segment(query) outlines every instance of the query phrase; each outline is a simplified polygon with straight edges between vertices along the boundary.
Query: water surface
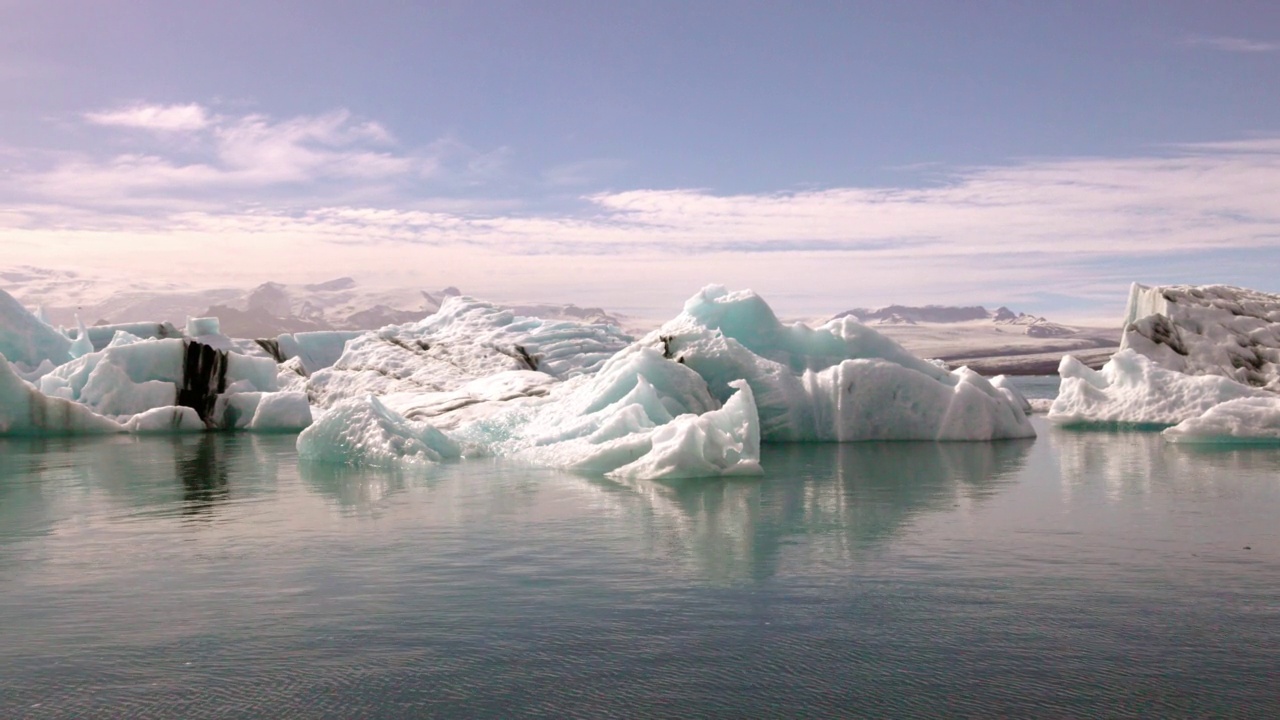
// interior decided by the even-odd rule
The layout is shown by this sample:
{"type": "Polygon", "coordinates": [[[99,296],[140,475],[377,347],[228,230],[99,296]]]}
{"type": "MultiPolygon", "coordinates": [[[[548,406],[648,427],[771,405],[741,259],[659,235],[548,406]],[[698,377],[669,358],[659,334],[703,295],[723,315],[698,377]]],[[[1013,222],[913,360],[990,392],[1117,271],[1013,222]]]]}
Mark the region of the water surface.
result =
{"type": "Polygon", "coordinates": [[[1059,432],[1036,420],[1039,440],[995,443],[878,443],[766,447],[762,479],[620,483],[489,460],[446,465],[428,476],[299,465],[291,437],[235,435],[0,442],[0,717],[309,717],[976,716],[1277,716],[1280,709],[1280,451],[1258,447],[1209,451],[1166,445],[1155,434],[1059,432]]]}

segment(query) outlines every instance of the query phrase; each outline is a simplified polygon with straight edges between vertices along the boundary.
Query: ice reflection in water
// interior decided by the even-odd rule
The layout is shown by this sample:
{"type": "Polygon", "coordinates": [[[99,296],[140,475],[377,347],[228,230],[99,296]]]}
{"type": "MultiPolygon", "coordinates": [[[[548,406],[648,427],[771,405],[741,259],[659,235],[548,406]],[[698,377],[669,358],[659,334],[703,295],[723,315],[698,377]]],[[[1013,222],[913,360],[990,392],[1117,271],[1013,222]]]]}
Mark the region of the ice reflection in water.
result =
{"type": "Polygon", "coordinates": [[[183,487],[182,514],[198,517],[211,515],[218,504],[227,500],[230,496],[228,473],[225,462],[220,458],[220,444],[214,434],[200,434],[194,443],[194,447],[179,447],[175,453],[176,471],[183,487]]]}
{"type": "Polygon", "coordinates": [[[1275,448],[1244,445],[1182,445],[1165,442],[1159,432],[1141,431],[1093,431],[1054,428],[1047,434],[1049,442],[1059,458],[1061,480],[1064,494],[1069,497],[1081,490],[1082,486],[1102,481],[1107,498],[1114,502],[1126,497],[1147,496],[1158,490],[1193,492],[1200,494],[1231,492],[1242,476],[1280,470],[1277,460],[1280,455],[1275,448]]]}
{"type": "Polygon", "coordinates": [[[769,446],[763,479],[624,483],[489,460],[445,464],[426,472],[389,472],[298,465],[290,437],[235,436],[0,442],[0,717],[561,716],[919,716],[942,714],[982,717],[1277,716],[1274,680],[1280,673],[1280,615],[1274,580],[1280,572],[1280,451],[1253,448],[1216,451],[1164,447],[1155,435],[1063,433],[1041,425],[1036,442],[769,446]]]}
{"type": "Polygon", "coordinates": [[[828,555],[827,561],[846,561],[880,541],[889,540],[919,514],[983,500],[1018,473],[1033,442],[1027,440],[980,443],[874,442],[870,443],[766,446],[767,477],[760,479],[706,479],[669,482],[589,480],[629,522],[637,524],[639,536],[653,540],[652,553],[688,564],[699,574],[717,581],[768,577],[778,573],[788,547],[803,539],[811,551],[828,555]]]}

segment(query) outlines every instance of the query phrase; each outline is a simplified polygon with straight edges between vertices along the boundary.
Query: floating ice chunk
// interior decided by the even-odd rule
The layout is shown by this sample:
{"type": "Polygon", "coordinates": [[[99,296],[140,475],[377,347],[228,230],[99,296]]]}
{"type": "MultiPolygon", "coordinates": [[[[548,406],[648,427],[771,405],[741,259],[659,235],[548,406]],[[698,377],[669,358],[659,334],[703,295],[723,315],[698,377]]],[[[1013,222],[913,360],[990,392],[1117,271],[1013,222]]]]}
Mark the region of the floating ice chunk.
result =
{"type": "Polygon", "coordinates": [[[765,302],[750,291],[730,293],[720,286],[710,286],[688,301],[682,314],[642,340],[642,344],[661,347],[665,356],[687,365],[705,379],[713,395],[726,401],[733,381],[744,378],[752,388],[765,441],[846,441],[883,439],[983,440],[1030,437],[1035,434],[1020,405],[976,374],[964,369],[951,372],[914,356],[891,339],[845,316],[815,329],[802,324],[782,325],[765,302]]]}
{"type": "MultiPolygon", "coordinates": [[[[95,386],[98,395],[82,398],[84,390],[99,364],[106,362],[117,367],[131,384],[153,381],[167,382],[176,388],[183,380],[184,343],[180,340],[174,339],[125,344],[85,355],[63,365],[40,379],[40,388],[45,394],[90,404],[109,389],[103,383],[95,386]]],[[[176,404],[171,396],[168,401],[154,407],[176,404]]]]}
{"type": "Polygon", "coordinates": [[[411,421],[389,409],[373,395],[341,402],[327,411],[299,435],[297,443],[299,457],[307,460],[359,466],[385,467],[427,465],[460,456],[461,450],[456,443],[428,423],[411,421]]]}
{"type": "Polygon", "coordinates": [[[121,432],[124,428],[114,421],[96,414],[87,407],[65,399],[48,397],[23,380],[15,373],[11,364],[0,355],[0,435],[40,435],[108,433],[121,432]]]}
{"type": "Polygon", "coordinates": [[[309,427],[313,420],[310,406],[305,393],[292,392],[261,393],[260,401],[248,426],[249,430],[260,432],[297,432],[309,427]]]}
{"type": "Polygon", "coordinates": [[[1280,397],[1254,397],[1231,400],[1212,407],[1201,416],[1188,419],[1163,431],[1164,438],[1172,442],[1189,444],[1280,443],[1280,397]]]}
{"type": "Polygon", "coordinates": [[[111,362],[100,362],[94,367],[81,391],[77,400],[100,414],[110,416],[132,416],[151,409],[175,405],[177,401],[177,384],[162,380],[133,381],[121,366],[111,362]]]}
{"type": "MultiPolygon", "coordinates": [[[[223,354],[207,346],[183,339],[141,340],[118,332],[106,349],[83,356],[65,364],[40,378],[40,390],[47,395],[83,403],[98,413],[122,419],[151,409],[179,405],[203,408],[197,413],[204,413],[215,405],[220,394],[242,392],[272,392],[277,389],[276,364],[268,358],[253,358],[233,353],[223,354]]],[[[254,408],[248,408],[245,423],[253,416],[254,408]]]]}
{"type": "Polygon", "coordinates": [[[163,434],[206,431],[206,426],[193,408],[174,406],[156,407],[133,416],[123,425],[128,432],[138,434],[163,434]]]}
{"type": "Polygon", "coordinates": [[[1202,415],[1215,405],[1231,400],[1253,397],[1274,397],[1271,393],[1247,386],[1220,375],[1189,375],[1165,368],[1131,349],[1118,351],[1098,372],[1090,369],[1071,356],[1064,356],[1059,368],[1061,380],[1059,392],[1049,411],[1048,419],[1064,426],[1100,425],[1168,426],[1202,415]]]}
{"type": "Polygon", "coordinates": [[[295,432],[303,430],[311,424],[312,418],[310,406],[304,393],[296,392],[281,392],[233,391],[229,391],[218,396],[215,402],[210,419],[217,428],[232,430],[247,430],[259,432],[295,432]]]}
{"type": "MultiPolygon", "coordinates": [[[[739,381],[733,385],[735,393],[723,408],[707,389],[704,381],[688,367],[664,358],[656,349],[634,346],[611,359],[596,377],[576,379],[557,389],[552,400],[528,413],[514,413],[521,421],[509,441],[494,445],[500,454],[512,454],[535,464],[630,478],[658,479],[759,473],[759,422],[749,386],[739,381]]],[[[506,427],[500,414],[495,423],[479,423],[460,432],[459,437],[471,436],[479,428],[506,427]]]]}
{"type": "Polygon", "coordinates": [[[60,365],[70,359],[69,352],[71,341],[65,336],[31,313],[9,294],[0,289],[0,354],[13,363],[19,364],[28,371],[40,365],[46,360],[55,365],[60,365]]]}
{"type": "Polygon", "coordinates": [[[1165,368],[1192,375],[1221,375],[1248,385],[1280,392],[1280,296],[1241,288],[1221,285],[1148,287],[1135,283],[1131,288],[1120,349],[1130,349],[1152,359],[1165,368]]]}
{"type": "Polygon", "coordinates": [[[732,383],[736,392],[722,408],[702,415],[683,415],[673,419],[653,432],[648,440],[652,448],[637,460],[607,473],[611,477],[634,479],[669,479],[716,476],[761,474],[760,457],[760,430],[750,386],[743,380],[732,383]]]}
{"type": "Polygon", "coordinates": [[[297,358],[305,374],[310,375],[318,371],[332,366],[341,356],[348,341],[363,334],[361,331],[315,331],[279,335],[275,341],[275,355],[278,363],[297,358]]]}
{"type": "Polygon", "coordinates": [[[901,439],[984,440],[1034,436],[1020,394],[996,387],[968,368],[950,372],[911,355],[895,342],[847,318],[813,329],[800,324],[783,326],[758,296],[710,287],[689,301],[681,315],[650,336],[598,362],[594,356],[620,337],[609,331],[518,318],[491,305],[451,298],[438,316],[412,326],[391,327],[350,340],[337,364],[312,376],[307,391],[339,398],[359,387],[387,393],[382,401],[372,396],[338,402],[299,438],[311,458],[359,465],[438,461],[437,441],[448,441],[466,454],[514,456],[536,464],[634,478],[671,478],[758,472],[760,440],[788,441],[901,439]],[[549,370],[542,360],[558,357],[559,369],[549,370]],[[518,331],[525,342],[507,345],[518,331]]]}
{"type": "Polygon", "coordinates": [[[198,318],[188,317],[186,324],[186,335],[192,337],[221,335],[219,318],[215,317],[200,317],[198,318]]]}
{"type": "Polygon", "coordinates": [[[1033,413],[1033,407],[1030,401],[1017,389],[1008,376],[1004,375],[999,375],[990,379],[991,385],[997,389],[1009,399],[1013,403],[1022,409],[1024,414],[1029,415],[1033,413]]]}

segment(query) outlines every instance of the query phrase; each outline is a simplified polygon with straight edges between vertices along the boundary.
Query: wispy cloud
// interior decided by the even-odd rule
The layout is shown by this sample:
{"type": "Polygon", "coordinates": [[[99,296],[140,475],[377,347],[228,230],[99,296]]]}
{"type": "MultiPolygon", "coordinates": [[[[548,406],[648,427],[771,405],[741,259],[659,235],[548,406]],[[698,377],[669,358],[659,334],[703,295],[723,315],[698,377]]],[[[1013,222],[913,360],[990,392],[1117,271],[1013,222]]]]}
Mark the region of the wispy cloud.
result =
{"type": "MultiPolygon", "coordinates": [[[[292,188],[292,192],[333,201],[334,193],[350,189],[353,196],[366,196],[376,184],[433,176],[441,171],[441,158],[431,151],[402,151],[393,135],[378,122],[356,118],[350,111],[338,110],[318,115],[278,119],[261,114],[218,114],[199,104],[178,105],[139,105],[84,114],[86,123],[112,131],[141,129],[157,135],[153,143],[132,142],[130,152],[113,155],[61,153],[48,158],[41,169],[23,172],[13,186],[15,194],[89,205],[104,209],[143,208],[152,210],[188,208],[195,199],[207,206],[273,189],[292,188]],[[322,192],[316,187],[326,183],[332,186],[322,192]]],[[[37,159],[28,158],[24,166],[38,165],[37,159]]]]}
{"type": "Polygon", "coordinates": [[[140,104],[125,108],[87,113],[84,118],[91,123],[99,125],[125,127],[149,130],[171,132],[202,130],[210,125],[210,118],[206,109],[199,104],[173,105],[144,105],[140,104]]]}
{"type": "Polygon", "coordinates": [[[1272,41],[1264,41],[1238,37],[1224,36],[1193,36],[1186,39],[1185,44],[1189,46],[1208,48],[1226,52],[1241,53],[1268,53],[1280,51],[1280,42],[1272,41]]]}
{"type": "MultiPolygon", "coordinates": [[[[195,150],[158,143],[145,151],[104,157],[69,155],[0,177],[0,187],[11,199],[0,218],[12,262],[51,263],[51,259],[164,268],[194,256],[205,258],[207,274],[241,272],[250,263],[278,274],[306,272],[312,280],[334,274],[436,272],[441,284],[512,288],[575,282],[575,287],[624,287],[623,300],[637,302],[646,294],[670,299],[711,280],[825,297],[824,308],[900,300],[1003,302],[1050,293],[1076,297],[1120,296],[1126,283],[1199,268],[1214,275],[1186,280],[1227,281],[1257,265],[1256,257],[1280,259],[1280,210],[1273,198],[1280,181],[1280,136],[1172,147],[1141,156],[1060,158],[966,168],[930,167],[931,186],[843,187],[771,193],[725,194],[695,189],[641,189],[588,193],[574,210],[536,212],[498,197],[428,202],[438,184],[503,174],[509,150],[477,151],[456,138],[445,138],[421,150],[404,149],[386,127],[344,111],[280,120],[263,115],[224,116],[204,110],[205,126],[181,131],[195,138],[195,150]]],[[[541,173],[545,193],[552,177],[580,180],[600,168],[566,165],[541,173]]],[[[607,296],[584,293],[580,299],[606,303],[607,296]]]]}

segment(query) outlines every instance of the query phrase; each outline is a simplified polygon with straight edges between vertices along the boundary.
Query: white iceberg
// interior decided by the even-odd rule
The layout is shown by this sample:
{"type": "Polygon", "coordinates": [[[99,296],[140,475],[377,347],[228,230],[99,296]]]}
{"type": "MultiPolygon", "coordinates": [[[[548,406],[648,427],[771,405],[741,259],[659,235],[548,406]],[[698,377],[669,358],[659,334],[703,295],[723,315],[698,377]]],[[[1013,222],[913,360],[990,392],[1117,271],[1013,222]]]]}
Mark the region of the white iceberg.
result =
{"type": "Polygon", "coordinates": [[[465,428],[458,434],[471,445],[538,464],[622,477],[654,479],[759,473],[760,429],[751,389],[743,381],[734,381],[734,394],[723,406],[711,395],[704,380],[687,366],[673,362],[654,349],[634,346],[612,358],[596,376],[565,382],[545,403],[504,413],[465,428]]]}
{"type": "Polygon", "coordinates": [[[458,444],[427,423],[411,421],[385,407],[374,395],[344,401],[331,408],[299,435],[297,445],[299,456],[303,460],[374,467],[413,466],[440,462],[460,455],[458,444]]]}
{"type": "Polygon", "coordinates": [[[296,357],[304,375],[308,376],[333,365],[341,356],[348,341],[365,333],[358,331],[316,331],[282,334],[275,338],[273,347],[268,341],[258,341],[280,364],[296,357]]]}
{"type": "Polygon", "coordinates": [[[20,366],[25,374],[47,362],[57,366],[70,360],[71,340],[38,318],[7,293],[0,289],[0,354],[10,362],[20,366]]]}
{"type": "Polygon", "coordinates": [[[1191,375],[1219,375],[1247,385],[1280,391],[1280,296],[1242,288],[1221,285],[1148,287],[1135,283],[1131,288],[1120,349],[1131,349],[1159,363],[1162,367],[1191,375]]]}
{"type": "Polygon", "coordinates": [[[1049,419],[1057,424],[1073,426],[1117,424],[1138,427],[1161,427],[1190,423],[1165,435],[1183,442],[1221,432],[1239,436],[1249,421],[1260,417],[1249,409],[1256,405],[1248,402],[1215,412],[1217,405],[1252,398],[1274,398],[1280,381],[1280,296],[1223,285],[1147,287],[1136,283],[1131,286],[1120,349],[1100,371],[1090,370],[1072,357],[1064,357],[1059,369],[1061,380],[1059,394],[1050,407],[1049,419]]]}
{"type": "Polygon", "coordinates": [[[1223,402],[1244,398],[1272,396],[1267,391],[1247,386],[1220,375],[1190,375],[1165,368],[1131,349],[1116,352],[1100,371],[1090,369],[1071,356],[1062,358],[1059,370],[1061,379],[1059,393],[1050,407],[1048,420],[1062,426],[1117,425],[1136,427],[1157,427],[1173,425],[1201,415],[1223,402]]]}
{"type": "MultiPolygon", "coordinates": [[[[690,300],[681,315],[640,341],[597,362],[602,344],[619,340],[614,332],[558,322],[552,338],[528,332],[515,359],[510,352],[512,319],[494,322],[494,307],[461,298],[441,309],[452,311],[435,323],[387,329],[352,340],[337,363],[308,382],[309,391],[321,385],[337,399],[356,389],[390,388],[381,400],[371,394],[341,400],[298,438],[308,458],[359,464],[391,465],[400,454],[411,464],[429,464],[449,457],[440,448],[445,439],[456,444],[462,456],[501,455],[537,464],[634,479],[673,478],[760,473],[759,444],[764,441],[969,440],[1034,437],[1021,396],[1009,388],[998,388],[966,368],[950,372],[913,356],[891,340],[846,317],[814,330],[801,324],[782,325],[759,296],[709,287],[690,300]],[[561,366],[545,365],[538,358],[558,358],[561,366]]],[[[548,326],[515,319],[516,325],[545,332],[548,326]]]]}
{"type": "Polygon", "coordinates": [[[265,392],[275,391],[277,367],[271,360],[215,351],[209,346],[183,339],[143,340],[120,333],[106,349],[85,355],[61,366],[40,379],[40,390],[47,395],[82,403],[100,414],[110,416],[131,416],[151,409],[200,401],[214,402],[213,397],[240,381],[246,390],[265,392]]]}
{"type": "Polygon", "coordinates": [[[955,440],[985,440],[1032,437],[1036,434],[1018,401],[966,368],[950,372],[911,354],[891,339],[845,316],[815,329],[799,323],[783,325],[760,297],[750,291],[730,293],[720,286],[709,286],[688,301],[682,314],[645,338],[642,343],[661,347],[665,355],[690,367],[706,380],[713,395],[726,401],[732,380],[744,379],[755,393],[764,441],[955,440]]]}
{"type": "Polygon", "coordinates": [[[97,414],[85,406],[67,399],[48,397],[17,375],[9,361],[0,355],[0,435],[37,435],[92,434],[121,432],[125,429],[118,423],[97,414]]]}
{"type": "Polygon", "coordinates": [[[128,432],[136,434],[169,434],[191,432],[203,432],[207,429],[206,425],[193,408],[174,406],[162,406],[147,410],[129,418],[123,426],[128,432]]]}
{"type": "Polygon", "coordinates": [[[1166,440],[1177,443],[1192,444],[1280,443],[1280,397],[1251,397],[1232,400],[1216,405],[1200,416],[1187,419],[1172,427],[1165,429],[1162,434],[1166,440]]]}

